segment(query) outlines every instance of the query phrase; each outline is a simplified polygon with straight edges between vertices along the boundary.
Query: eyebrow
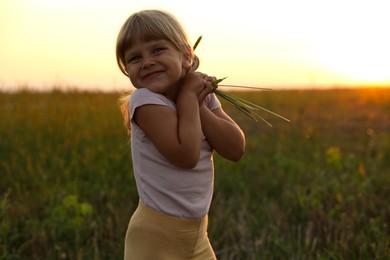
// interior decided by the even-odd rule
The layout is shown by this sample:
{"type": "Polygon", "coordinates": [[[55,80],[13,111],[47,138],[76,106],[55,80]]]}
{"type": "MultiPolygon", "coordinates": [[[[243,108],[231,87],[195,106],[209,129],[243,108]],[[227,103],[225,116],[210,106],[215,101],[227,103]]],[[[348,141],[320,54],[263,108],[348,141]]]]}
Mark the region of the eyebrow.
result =
{"type": "MultiPolygon", "coordinates": [[[[145,42],[140,42],[143,44],[148,44],[147,48],[154,48],[160,45],[165,44],[163,45],[169,44],[169,41],[168,41],[164,39],[159,39],[161,40],[153,40],[145,42]]],[[[137,50],[132,50],[134,46],[130,46],[125,52],[125,57],[129,55],[132,56],[138,52],[137,50]]]]}

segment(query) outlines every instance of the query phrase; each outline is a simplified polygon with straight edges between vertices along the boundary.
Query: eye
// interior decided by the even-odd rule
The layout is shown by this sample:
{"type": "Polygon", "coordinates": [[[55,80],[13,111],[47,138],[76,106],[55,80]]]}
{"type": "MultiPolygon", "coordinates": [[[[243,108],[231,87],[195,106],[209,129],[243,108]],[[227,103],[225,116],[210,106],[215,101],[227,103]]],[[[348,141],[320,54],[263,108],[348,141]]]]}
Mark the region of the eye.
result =
{"type": "Polygon", "coordinates": [[[137,62],[142,58],[138,55],[134,55],[132,56],[126,57],[126,63],[135,63],[137,62]]]}
{"type": "Polygon", "coordinates": [[[154,48],[153,53],[157,55],[162,53],[165,49],[166,48],[158,47],[156,48],[154,48]]]}

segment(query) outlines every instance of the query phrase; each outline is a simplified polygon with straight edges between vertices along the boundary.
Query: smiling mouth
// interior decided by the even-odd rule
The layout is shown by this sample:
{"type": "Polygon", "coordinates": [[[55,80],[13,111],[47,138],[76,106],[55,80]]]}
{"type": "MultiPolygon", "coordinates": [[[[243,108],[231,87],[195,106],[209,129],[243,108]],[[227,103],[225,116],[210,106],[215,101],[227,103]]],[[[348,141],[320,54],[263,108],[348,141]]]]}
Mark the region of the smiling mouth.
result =
{"type": "Polygon", "coordinates": [[[147,74],[142,78],[145,79],[153,79],[159,76],[162,72],[163,71],[154,71],[156,72],[152,72],[147,74]]]}

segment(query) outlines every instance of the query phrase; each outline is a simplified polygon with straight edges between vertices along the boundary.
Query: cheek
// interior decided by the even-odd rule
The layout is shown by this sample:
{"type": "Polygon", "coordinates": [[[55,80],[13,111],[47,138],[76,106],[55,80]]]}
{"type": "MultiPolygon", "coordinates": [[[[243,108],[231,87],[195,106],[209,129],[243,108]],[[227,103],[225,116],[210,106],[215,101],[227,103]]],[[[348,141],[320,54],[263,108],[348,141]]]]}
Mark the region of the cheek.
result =
{"type": "Polygon", "coordinates": [[[133,67],[128,67],[130,66],[126,67],[126,70],[129,77],[130,81],[131,82],[133,86],[137,88],[138,84],[137,81],[138,83],[138,78],[136,72],[133,67]]]}
{"type": "Polygon", "coordinates": [[[136,77],[135,77],[131,74],[129,72],[129,77],[130,81],[135,88],[137,86],[139,82],[136,77]]]}
{"type": "Polygon", "coordinates": [[[133,66],[127,66],[126,69],[127,73],[129,76],[131,80],[136,78],[137,74],[137,71],[135,67],[133,66]]]}
{"type": "Polygon", "coordinates": [[[131,66],[127,65],[125,68],[127,73],[128,73],[129,76],[131,73],[131,69],[132,71],[131,66]]]}

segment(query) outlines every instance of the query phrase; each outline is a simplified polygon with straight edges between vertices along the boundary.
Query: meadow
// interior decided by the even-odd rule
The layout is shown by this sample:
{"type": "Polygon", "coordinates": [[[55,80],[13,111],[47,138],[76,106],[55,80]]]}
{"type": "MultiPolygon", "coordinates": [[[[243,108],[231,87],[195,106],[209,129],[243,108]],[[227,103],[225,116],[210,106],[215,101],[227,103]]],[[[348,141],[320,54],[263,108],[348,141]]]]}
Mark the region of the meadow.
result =
{"type": "MultiPolygon", "coordinates": [[[[272,128],[261,122],[255,122],[223,101],[224,108],[241,126],[246,135],[247,149],[243,159],[237,163],[227,162],[215,154],[215,191],[209,218],[209,237],[219,259],[390,259],[390,89],[371,89],[308,90],[282,90],[262,92],[233,92],[238,96],[248,99],[290,119],[290,124],[270,115],[262,114],[273,124],[272,128]]],[[[129,141],[117,103],[118,93],[96,93],[54,90],[46,93],[23,91],[12,93],[0,93],[0,259],[122,259],[124,237],[129,219],[138,202],[132,169],[129,141]]]]}

